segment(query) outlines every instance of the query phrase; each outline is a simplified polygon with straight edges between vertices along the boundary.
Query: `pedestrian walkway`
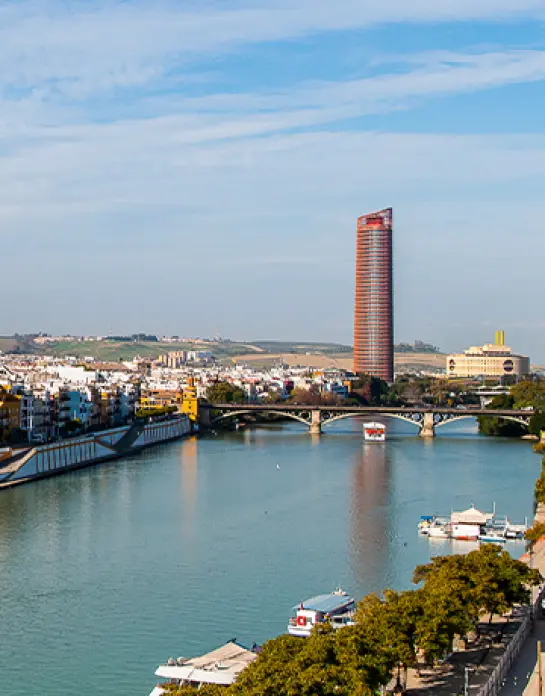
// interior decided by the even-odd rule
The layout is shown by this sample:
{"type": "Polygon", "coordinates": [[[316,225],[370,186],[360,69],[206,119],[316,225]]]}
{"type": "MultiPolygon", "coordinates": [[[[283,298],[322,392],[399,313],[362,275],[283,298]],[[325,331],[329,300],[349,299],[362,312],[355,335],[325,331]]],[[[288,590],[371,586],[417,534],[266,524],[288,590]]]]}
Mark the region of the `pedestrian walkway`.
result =
{"type": "MultiPolygon", "coordinates": [[[[422,670],[419,676],[413,669],[408,672],[406,693],[412,696],[457,696],[465,693],[466,678],[468,681],[468,695],[475,694],[484,685],[505,652],[505,648],[520,627],[524,615],[518,614],[508,621],[502,617],[495,617],[491,626],[483,626],[484,631],[489,633],[493,640],[483,640],[473,648],[455,653],[442,665],[434,669],[422,670]]],[[[542,650],[545,650],[545,620],[539,611],[532,631],[526,641],[515,663],[506,678],[500,692],[501,696],[545,696],[545,686],[542,694],[538,694],[537,661],[537,649],[538,641],[542,641],[542,650]]],[[[545,578],[545,538],[535,545],[533,554],[526,554],[520,559],[540,571],[545,578]]],[[[541,588],[536,588],[533,593],[533,604],[540,596],[541,588]]],[[[545,655],[542,657],[542,672],[545,680],[545,655]]]]}
{"type": "MultiPolygon", "coordinates": [[[[545,619],[540,612],[536,621],[534,630],[526,642],[514,666],[508,674],[505,684],[501,690],[501,696],[542,696],[538,691],[538,676],[537,672],[538,650],[538,642],[541,641],[542,653],[545,648],[545,619]]],[[[521,559],[540,571],[545,578],[545,540],[542,540],[535,545],[533,555],[525,554],[521,559]]],[[[545,655],[542,655],[542,677],[545,678],[545,655]]],[[[537,599],[538,591],[534,591],[534,599],[537,599]]]]}

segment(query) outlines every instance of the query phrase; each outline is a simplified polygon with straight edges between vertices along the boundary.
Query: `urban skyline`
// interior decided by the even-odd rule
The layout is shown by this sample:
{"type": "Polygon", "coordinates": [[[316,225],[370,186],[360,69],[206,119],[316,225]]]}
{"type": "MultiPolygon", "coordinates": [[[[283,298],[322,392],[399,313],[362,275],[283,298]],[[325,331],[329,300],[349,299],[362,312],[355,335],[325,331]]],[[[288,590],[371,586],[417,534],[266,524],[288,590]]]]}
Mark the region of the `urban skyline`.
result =
{"type": "Polygon", "coordinates": [[[360,212],[393,205],[396,213],[394,306],[397,338],[425,337],[450,350],[485,341],[496,326],[504,326],[521,352],[545,360],[545,323],[540,319],[541,269],[545,240],[536,222],[544,218],[545,157],[543,3],[527,0],[398,3],[309,0],[182,3],[105,2],[30,2],[3,4],[0,25],[0,234],[6,250],[2,276],[10,298],[3,309],[0,333],[26,332],[129,333],[141,327],[160,335],[187,330],[198,335],[259,336],[351,343],[353,314],[353,220],[360,212]]]}

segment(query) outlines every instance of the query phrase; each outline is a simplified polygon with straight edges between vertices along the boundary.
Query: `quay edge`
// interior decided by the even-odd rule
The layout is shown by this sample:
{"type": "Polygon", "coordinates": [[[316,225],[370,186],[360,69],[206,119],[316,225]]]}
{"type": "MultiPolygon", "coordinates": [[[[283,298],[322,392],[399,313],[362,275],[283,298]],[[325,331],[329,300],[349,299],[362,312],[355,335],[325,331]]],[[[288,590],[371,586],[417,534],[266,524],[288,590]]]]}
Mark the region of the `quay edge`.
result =
{"type": "Polygon", "coordinates": [[[44,478],[122,458],[151,446],[177,440],[193,432],[193,426],[187,415],[181,415],[164,421],[146,422],[138,421],[133,424],[17,451],[13,456],[0,462],[0,490],[44,478]]]}

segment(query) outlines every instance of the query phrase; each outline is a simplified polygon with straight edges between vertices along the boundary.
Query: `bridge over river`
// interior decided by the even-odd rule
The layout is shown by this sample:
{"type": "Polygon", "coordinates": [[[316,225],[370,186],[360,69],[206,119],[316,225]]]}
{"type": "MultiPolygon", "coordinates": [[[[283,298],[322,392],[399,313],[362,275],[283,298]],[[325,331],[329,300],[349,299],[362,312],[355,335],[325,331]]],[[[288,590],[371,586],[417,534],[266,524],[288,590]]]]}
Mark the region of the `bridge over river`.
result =
{"type": "Polygon", "coordinates": [[[418,427],[420,436],[430,438],[435,436],[436,428],[451,422],[479,416],[496,417],[516,422],[527,429],[534,410],[523,410],[468,408],[396,407],[352,406],[322,406],[291,404],[224,404],[200,403],[200,422],[206,426],[212,426],[224,420],[247,414],[266,413],[276,414],[308,425],[310,434],[316,435],[321,433],[324,426],[343,419],[356,417],[385,416],[406,421],[418,427]]]}

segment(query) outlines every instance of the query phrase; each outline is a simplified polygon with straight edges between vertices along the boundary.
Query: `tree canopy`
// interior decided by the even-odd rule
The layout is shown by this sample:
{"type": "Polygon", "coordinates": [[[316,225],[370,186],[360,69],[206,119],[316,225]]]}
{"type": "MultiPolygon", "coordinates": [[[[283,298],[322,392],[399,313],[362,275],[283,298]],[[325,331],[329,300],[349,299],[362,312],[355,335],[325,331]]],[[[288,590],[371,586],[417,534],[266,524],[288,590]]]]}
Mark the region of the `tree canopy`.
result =
{"type": "Polygon", "coordinates": [[[226,381],[220,381],[208,387],[206,394],[207,400],[212,403],[222,404],[233,403],[245,403],[248,397],[244,390],[226,381]]]}
{"type": "MultiPolygon", "coordinates": [[[[483,434],[488,435],[506,437],[519,437],[525,434],[526,431],[523,426],[515,422],[501,418],[486,416],[478,416],[479,431],[483,434]]],[[[491,409],[511,409],[515,408],[515,397],[511,394],[503,394],[494,397],[488,408],[491,409]]]]}

